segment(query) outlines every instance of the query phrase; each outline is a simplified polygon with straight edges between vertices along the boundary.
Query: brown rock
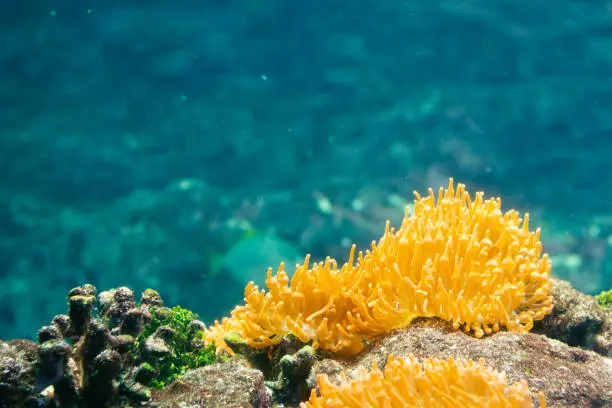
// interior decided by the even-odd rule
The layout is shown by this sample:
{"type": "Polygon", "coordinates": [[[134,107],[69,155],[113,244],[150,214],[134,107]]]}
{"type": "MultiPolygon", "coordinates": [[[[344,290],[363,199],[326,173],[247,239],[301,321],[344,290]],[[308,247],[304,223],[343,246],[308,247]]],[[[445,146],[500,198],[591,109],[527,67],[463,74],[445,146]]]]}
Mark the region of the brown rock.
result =
{"type": "Polygon", "coordinates": [[[370,345],[369,349],[356,358],[346,361],[324,359],[316,363],[309,379],[310,384],[315,384],[316,375],[326,373],[332,380],[339,381],[339,372],[345,370],[350,378],[359,365],[370,367],[373,359],[383,368],[389,353],[398,356],[406,356],[411,353],[420,358],[432,357],[476,360],[483,358],[487,366],[506,373],[509,382],[525,379],[533,392],[543,391],[548,407],[612,407],[612,360],[594,352],[568,346],[559,341],[535,334],[519,334],[502,332],[478,340],[461,332],[450,330],[442,323],[418,323],[407,329],[395,332],[377,339],[370,345]]]}
{"type": "Polygon", "coordinates": [[[612,357],[612,312],[605,312],[599,306],[595,298],[582,293],[572,288],[569,282],[553,278],[553,298],[554,308],[552,312],[541,321],[535,323],[533,332],[543,334],[551,338],[557,339],[569,345],[595,351],[607,357],[612,357]]]}
{"type": "Polygon", "coordinates": [[[271,407],[269,395],[264,385],[263,375],[260,371],[249,368],[237,358],[225,363],[219,363],[189,371],[185,376],[171,384],[167,389],[153,392],[151,403],[160,408],[250,408],[267,408],[271,407]]]}
{"type": "Polygon", "coordinates": [[[28,340],[14,340],[9,343],[0,341],[0,407],[19,407],[34,389],[35,385],[35,368],[37,360],[36,344],[28,340]]]}

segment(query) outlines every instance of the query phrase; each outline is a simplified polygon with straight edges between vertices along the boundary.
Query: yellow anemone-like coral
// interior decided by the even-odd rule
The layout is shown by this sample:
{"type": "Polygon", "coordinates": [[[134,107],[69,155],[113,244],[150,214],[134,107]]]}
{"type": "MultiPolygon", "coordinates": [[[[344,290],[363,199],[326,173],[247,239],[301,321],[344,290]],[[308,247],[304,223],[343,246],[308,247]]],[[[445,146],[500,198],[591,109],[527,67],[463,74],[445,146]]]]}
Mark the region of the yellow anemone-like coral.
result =
{"type": "Polygon", "coordinates": [[[525,332],[530,330],[534,321],[542,318],[552,310],[550,263],[547,255],[542,253],[539,230],[530,231],[528,214],[522,220],[516,210],[502,212],[500,198],[484,200],[483,193],[477,193],[473,201],[461,183],[455,189],[451,178],[447,189],[440,189],[437,199],[432,189],[426,197],[416,196],[412,213],[407,211],[401,226],[395,231],[388,224],[383,235],[365,254],[360,252],[355,260],[355,248],[351,250],[348,262],[339,268],[333,259],[309,267],[309,256],[297,269],[290,280],[282,264],[275,275],[269,268],[266,282],[267,292],[250,283],[245,290],[245,304],[235,308],[231,317],[215,323],[207,332],[206,340],[226,349],[223,336],[234,331],[253,347],[266,347],[276,344],[287,334],[293,334],[301,340],[330,351],[355,354],[362,349],[362,341],[393,329],[406,327],[416,317],[439,317],[452,323],[454,327],[480,337],[504,327],[511,331],[525,332]]]}
{"type": "MultiPolygon", "coordinates": [[[[482,360],[477,363],[473,361],[462,362],[451,359],[445,360],[430,358],[421,363],[411,354],[407,359],[389,357],[383,373],[373,361],[371,372],[360,366],[354,380],[348,382],[343,373],[340,385],[332,384],[324,374],[318,377],[320,396],[313,389],[309,401],[300,404],[300,408],[373,408],[442,407],[455,408],[463,407],[486,408],[532,408],[533,399],[525,380],[508,385],[505,374],[486,368],[482,360]]],[[[544,396],[540,394],[540,408],[545,407],[544,396]]]]}
{"type": "MultiPolygon", "coordinates": [[[[355,354],[362,349],[362,337],[360,332],[352,331],[348,320],[349,312],[357,310],[353,301],[345,292],[360,281],[358,267],[354,265],[353,257],[354,251],[353,247],[349,261],[338,269],[335,261],[329,258],[323,263],[316,263],[309,270],[309,255],[303,265],[297,266],[290,283],[282,263],[275,276],[269,268],[266,281],[267,291],[261,290],[251,282],[245,289],[245,304],[236,307],[232,312],[232,316],[214,324],[206,333],[206,341],[215,343],[219,347],[231,352],[225,345],[223,338],[227,333],[237,333],[252,347],[266,347],[278,344],[285,335],[292,334],[304,342],[312,341],[315,348],[320,347],[327,350],[355,354]]],[[[358,264],[364,260],[360,257],[358,264]]]]}
{"type": "Polygon", "coordinates": [[[529,214],[522,219],[515,210],[502,213],[500,198],[484,200],[483,193],[477,193],[473,201],[460,183],[455,191],[451,178],[448,189],[440,189],[437,200],[431,188],[427,197],[422,198],[417,194],[412,215],[406,215],[398,231],[390,229],[388,223],[385,233],[360,267],[366,270],[364,281],[361,286],[369,289],[353,296],[356,304],[361,306],[358,314],[349,314],[350,322],[362,332],[380,331],[382,323],[387,330],[406,326],[414,317],[435,316],[451,322],[455,328],[462,328],[478,337],[496,331],[501,327],[518,332],[530,331],[534,320],[541,319],[552,310],[550,270],[551,264],[547,254],[542,255],[542,247],[539,230],[529,232],[529,214]],[[369,290],[370,285],[377,290],[369,290]]]}

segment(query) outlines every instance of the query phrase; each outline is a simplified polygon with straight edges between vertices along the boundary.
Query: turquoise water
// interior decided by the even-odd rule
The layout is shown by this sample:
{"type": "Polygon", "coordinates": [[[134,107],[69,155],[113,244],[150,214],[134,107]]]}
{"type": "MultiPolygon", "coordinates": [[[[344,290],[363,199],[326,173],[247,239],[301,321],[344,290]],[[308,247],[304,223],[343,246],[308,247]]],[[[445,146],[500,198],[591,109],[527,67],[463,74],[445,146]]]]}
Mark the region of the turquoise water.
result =
{"type": "Polygon", "coordinates": [[[0,338],[30,337],[56,313],[64,312],[66,291],[89,281],[102,290],[121,285],[158,289],[168,304],[180,304],[197,311],[206,322],[220,317],[241,300],[244,284],[284,259],[290,266],[308,252],[317,260],[329,255],[343,261],[352,242],[364,249],[383,232],[385,219],[398,223],[413,191],[445,185],[450,176],[476,190],[503,196],[504,206],[530,212],[543,230],[545,248],[553,257],[553,273],[591,294],[612,287],[612,71],[612,41],[609,23],[612,11],[606,2],[536,1],[317,1],[294,4],[284,1],[77,2],[64,0],[51,3],[32,0],[0,4],[0,218],[0,338]]]}

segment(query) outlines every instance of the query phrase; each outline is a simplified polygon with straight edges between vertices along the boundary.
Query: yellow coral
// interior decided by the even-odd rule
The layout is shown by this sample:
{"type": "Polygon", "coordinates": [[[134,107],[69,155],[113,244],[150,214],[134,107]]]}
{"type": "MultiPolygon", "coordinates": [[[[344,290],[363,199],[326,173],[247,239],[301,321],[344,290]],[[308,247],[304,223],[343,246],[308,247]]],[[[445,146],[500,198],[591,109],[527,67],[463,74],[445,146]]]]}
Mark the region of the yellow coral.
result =
{"type": "Polygon", "coordinates": [[[473,201],[461,183],[454,189],[452,178],[447,189],[440,189],[437,200],[431,188],[428,196],[421,198],[417,192],[412,215],[407,211],[401,226],[396,232],[387,224],[384,235],[364,254],[360,252],[355,263],[355,247],[351,249],[349,260],[340,268],[330,258],[309,268],[309,256],[296,270],[290,281],[282,263],[275,276],[269,268],[266,282],[267,292],[250,283],[245,290],[245,304],[235,308],[231,317],[218,322],[208,330],[206,340],[224,348],[223,335],[235,331],[254,347],[266,347],[276,344],[287,334],[294,334],[301,340],[330,351],[354,354],[362,350],[362,338],[370,338],[393,329],[407,327],[415,317],[439,317],[478,337],[505,327],[510,331],[525,332],[531,329],[534,320],[540,319],[552,310],[550,263],[547,255],[543,253],[538,231],[529,232],[529,216],[525,214],[524,221],[514,209],[502,214],[500,198],[484,200],[482,193],[477,193],[473,201]]]}
{"type": "Polygon", "coordinates": [[[309,270],[309,255],[303,265],[298,265],[290,283],[282,263],[275,276],[269,268],[266,283],[268,293],[250,282],[245,289],[245,304],[236,307],[232,312],[232,316],[214,324],[206,333],[206,341],[214,341],[220,348],[226,348],[222,337],[227,333],[235,332],[245,339],[253,347],[267,347],[278,343],[285,335],[292,334],[304,342],[312,341],[315,348],[319,347],[332,351],[343,351],[352,355],[362,349],[362,339],[360,333],[348,331],[348,313],[356,308],[353,302],[344,292],[353,285],[359,283],[358,275],[359,271],[353,260],[354,247],[349,260],[338,270],[335,260],[328,258],[325,262],[315,264],[309,270]]]}
{"type": "Polygon", "coordinates": [[[361,267],[367,269],[364,275],[367,282],[359,287],[375,286],[377,290],[367,290],[363,293],[357,293],[352,297],[357,305],[364,305],[355,316],[349,315],[351,322],[359,331],[367,333],[379,332],[382,324],[387,330],[407,326],[414,318],[422,316],[437,316],[479,337],[506,326],[510,331],[524,332],[530,330],[534,321],[542,318],[552,310],[550,270],[551,264],[546,253],[543,256],[539,230],[529,232],[529,214],[522,220],[514,209],[502,214],[500,198],[484,200],[483,193],[477,193],[473,202],[461,183],[454,191],[452,178],[446,190],[440,189],[437,200],[431,188],[427,197],[422,198],[417,194],[412,215],[406,215],[398,231],[391,230],[388,224],[384,235],[368,255],[365,263],[361,267]]]}
{"type": "MultiPolygon", "coordinates": [[[[525,380],[508,385],[505,374],[486,368],[482,360],[477,363],[473,361],[462,362],[451,359],[443,360],[433,358],[427,359],[422,364],[411,354],[407,359],[389,357],[383,373],[374,361],[370,372],[360,366],[354,380],[348,382],[343,372],[341,385],[332,384],[325,375],[318,376],[320,398],[313,389],[309,401],[300,404],[300,408],[358,408],[429,407],[450,408],[467,407],[482,408],[486,407],[497,408],[532,408],[532,396],[525,380]]],[[[540,408],[545,407],[544,397],[540,393],[540,408]]]]}

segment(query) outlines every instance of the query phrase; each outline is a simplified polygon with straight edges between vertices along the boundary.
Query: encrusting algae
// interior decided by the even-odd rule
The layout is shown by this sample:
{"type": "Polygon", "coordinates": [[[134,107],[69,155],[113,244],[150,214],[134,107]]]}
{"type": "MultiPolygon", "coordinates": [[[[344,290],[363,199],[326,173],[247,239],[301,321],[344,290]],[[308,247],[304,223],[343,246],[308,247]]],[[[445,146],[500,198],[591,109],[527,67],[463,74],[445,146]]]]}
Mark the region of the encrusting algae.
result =
{"type": "MultiPolygon", "coordinates": [[[[508,385],[505,374],[487,368],[482,360],[477,363],[473,361],[462,362],[451,359],[445,360],[430,358],[421,362],[412,355],[405,359],[389,356],[383,372],[378,367],[374,360],[371,371],[367,371],[364,367],[359,367],[355,379],[349,382],[344,374],[339,385],[334,384],[324,375],[317,376],[320,397],[313,388],[309,401],[300,404],[300,408],[352,408],[375,407],[399,408],[420,407],[461,408],[465,407],[482,408],[532,408],[533,399],[528,386],[524,380],[508,385]]],[[[540,408],[546,407],[543,395],[539,394],[540,408]]]]}
{"type": "Polygon", "coordinates": [[[535,321],[541,319],[552,310],[552,283],[550,277],[551,263],[547,255],[542,253],[539,230],[530,231],[528,213],[522,219],[515,209],[502,213],[500,198],[485,199],[480,191],[472,200],[462,183],[455,188],[451,178],[447,189],[440,188],[437,198],[431,188],[427,197],[421,197],[417,192],[412,213],[407,210],[400,229],[395,230],[387,223],[383,236],[365,253],[359,252],[355,258],[355,246],[351,249],[349,260],[341,267],[331,258],[311,266],[307,255],[303,265],[298,265],[290,280],[282,263],[275,275],[269,268],[266,282],[267,292],[250,283],[245,290],[245,304],[235,307],[230,317],[214,324],[206,333],[206,341],[215,343],[219,348],[229,350],[222,338],[229,333],[239,334],[251,347],[263,348],[278,344],[284,336],[292,334],[304,342],[311,342],[315,348],[351,355],[358,353],[363,347],[363,341],[395,329],[407,327],[416,317],[437,317],[448,321],[456,328],[478,337],[506,328],[515,332],[528,332],[535,321]]]}

